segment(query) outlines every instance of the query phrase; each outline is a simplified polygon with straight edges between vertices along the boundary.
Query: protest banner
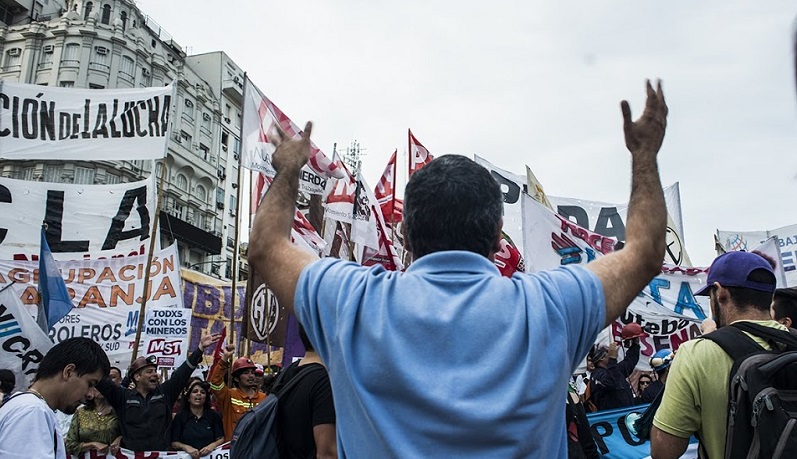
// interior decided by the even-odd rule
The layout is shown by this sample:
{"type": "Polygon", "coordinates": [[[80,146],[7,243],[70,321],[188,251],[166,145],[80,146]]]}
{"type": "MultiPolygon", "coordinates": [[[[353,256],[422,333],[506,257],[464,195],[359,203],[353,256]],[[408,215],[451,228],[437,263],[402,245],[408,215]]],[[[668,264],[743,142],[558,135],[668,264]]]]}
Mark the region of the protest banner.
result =
{"type": "MultiPolygon", "coordinates": [[[[684,341],[700,336],[699,323],[711,313],[707,297],[696,297],[694,293],[706,284],[707,268],[684,267],[664,264],[661,273],[652,280],[630,305],[623,315],[598,337],[598,342],[619,341],[623,325],[633,322],[640,324],[649,335],[640,339],[641,356],[636,368],[646,371],[650,370],[647,358],[662,348],[676,350],[684,341]]],[[[529,272],[538,272],[563,266],[588,263],[614,250],[615,240],[580,227],[560,214],[555,213],[524,193],[521,197],[526,234],[526,251],[529,255],[526,265],[529,272]]]]}
{"type": "MultiPolygon", "coordinates": [[[[207,276],[197,272],[184,269],[182,274],[183,284],[183,304],[192,311],[191,326],[189,349],[195,349],[199,344],[202,333],[221,333],[222,329],[228,328],[232,316],[234,322],[235,341],[242,338],[242,332],[243,306],[246,300],[245,286],[241,285],[237,286],[237,293],[233,295],[231,283],[207,276]]],[[[251,348],[250,357],[255,361],[261,363],[268,362],[268,350],[266,344],[253,342],[251,348]]],[[[205,364],[210,366],[212,355],[204,355],[205,364]]]]}
{"type": "Polygon", "coordinates": [[[5,81],[0,88],[0,158],[24,160],[41,159],[70,160],[111,160],[156,159],[164,156],[169,131],[173,84],[163,87],[126,89],[62,88],[5,81]]]}
{"type": "Polygon", "coordinates": [[[146,312],[144,327],[142,333],[141,347],[139,355],[154,356],[159,368],[170,370],[174,369],[185,361],[189,352],[188,344],[191,318],[191,310],[179,307],[166,308],[158,307],[149,307],[146,312]]]}
{"type": "Polygon", "coordinates": [[[259,272],[252,266],[250,266],[250,273],[247,284],[246,312],[244,318],[243,332],[248,339],[254,342],[263,343],[273,346],[284,346],[287,324],[288,311],[280,305],[275,294],[267,286],[259,272]]]}
{"type": "Polygon", "coordinates": [[[16,379],[15,390],[27,390],[32,382],[39,364],[44,356],[52,347],[52,343],[48,336],[43,332],[9,285],[0,286],[0,350],[0,368],[9,369],[14,373],[16,379]]]}
{"type": "MultiPolygon", "coordinates": [[[[600,411],[586,414],[594,437],[603,459],[645,459],[650,458],[650,441],[640,439],[630,432],[626,424],[626,416],[631,413],[642,414],[649,405],[645,404],[621,409],[600,411]]],[[[698,443],[696,438],[692,436],[686,451],[680,459],[697,459],[698,443]]]]}
{"type": "MultiPolygon", "coordinates": [[[[73,310],[50,329],[50,336],[56,343],[75,336],[89,337],[98,342],[108,355],[111,361],[126,365],[130,360],[144,287],[144,272],[146,268],[146,256],[134,257],[63,261],[57,262],[74,304],[73,310]]],[[[154,254],[151,272],[148,304],[157,308],[183,308],[183,303],[180,288],[179,262],[176,243],[154,254]]],[[[31,316],[36,315],[38,298],[37,286],[38,278],[38,263],[31,261],[6,261],[0,261],[0,288],[12,283],[10,289],[21,301],[31,316]]]]}
{"type": "MultiPolygon", "coordinates": [[[[605,236],[612,237],[621,241],[625,241],[625,224],[627,217],[628,203],[618,204],[572,198],[549,196],[548,197],[556,212],[575,222],[579,226],[605,236]]],[[[663,189],[668,215],[666,248],[664,261],[670,264],[682,266],[691,266],[692,264],[685,247],[681,215],[679,182],[663,189]]]]}
{"type": "Polygon", "coordinates": [[[153,175],[146,180],[109,185],[88,185],[40,182],[0,178],[0,213],[5,216],[0,224],[0,260],[34,260],[38,257],[40,245],[40,229],[43,222],[47,224],[46,234],[48,243],[55,259],[62,260],[140,255],[145,253],[151,233],[151,227],[156,217],[156,188],[153,175]]]}
{"type": "Polygon", "coordinates": [[[726,251],[741,250],[752,250],[769,239],[774,237],[780,250],[780,263],[785,275],[785,286],[792,287],[797,286],[797,224],[769,230],[757,231],[737,231],[717,230],[717,237],[726,251]]]}
{"type": "MultiPolygon", "coordinates": [[[[69,455],[69,459],[167,459],[192,459],[191,455],[182,451],[131,451],[122,447],[116,454],[106,453],[101,453],[95,450],[88,451],[75,455],[69,455]]],[[[211,451],[210,453],[204,456],[199,456],[199,459],[229,459],[229,443],[225,443],[211,451]]]]}
{"type": "Polygon", "coordinates": [[[503,197],[504,205],[503,230],[509,237],[520,251],[525,260],[528,258],[525,252],[523,221],[521,199],[521,195],[526,191],[526,177],[504,170],[495,166],[485,159],[477,155],[474,155],[475,162],[489,170],[494,179],[499,183],[503,197]]]}

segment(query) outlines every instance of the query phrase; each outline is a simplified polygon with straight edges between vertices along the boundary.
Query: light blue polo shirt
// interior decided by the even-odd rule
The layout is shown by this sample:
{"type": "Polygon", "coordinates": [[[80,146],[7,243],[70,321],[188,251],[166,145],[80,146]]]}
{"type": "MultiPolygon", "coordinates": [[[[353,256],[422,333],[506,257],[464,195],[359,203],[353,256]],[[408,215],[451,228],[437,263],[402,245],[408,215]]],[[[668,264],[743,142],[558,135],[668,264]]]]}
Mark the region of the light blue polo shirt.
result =
{"type": "Polygon", "coordinates": [[[565,398],[568,380],[593,344],[605,321],[605,299],[599,278],[582,267],[562,268],[538,274],[517,274],[509,280],[485,257],[470,252],[448,251],[423,256],[402,273],[387,271],[380,267],[365,267],[329,257],[308,265],[300,276],[295,297],[296,314],[329,370],[337,416],[338,454],[342,457],[369,458],[460,457],[566,457],[565,398]]]}

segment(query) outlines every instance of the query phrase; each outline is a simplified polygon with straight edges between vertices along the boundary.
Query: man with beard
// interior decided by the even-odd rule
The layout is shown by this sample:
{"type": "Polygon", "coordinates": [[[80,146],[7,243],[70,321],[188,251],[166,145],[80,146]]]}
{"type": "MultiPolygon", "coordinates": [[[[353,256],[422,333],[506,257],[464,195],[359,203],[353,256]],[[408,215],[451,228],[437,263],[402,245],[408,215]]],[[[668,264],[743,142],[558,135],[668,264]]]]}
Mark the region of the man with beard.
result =
{"type": "Polygon", "coordinates": [[[131,365],[128,371],[128,377],[135,385],[135,389],[118,386],[107,377],[97,385],[97,389],[108,401],[117,413],[122,434],[122,447],[135,451],[164,451],[170,449],[170,436],[169,429],[172,419],[172,407],[180,392],[187,384],[194,369],[201,360],[205,349],[218,341],[220,335],[202,335],[198,349],[193,352],[182,365],[175,370],[170,378],[161,385],[157,370],[156,359],[152,357],[139,357],[131,365]]]}
{"type": "Polygon", "coordinates": [[[28,391],[15,393],[0,409],[0,457],[8,459],[37,458],[50,458],[63,459],[67,458],[62,434],[57,425],[54,410],[59,410],[67,414],[73,414],[84,401],[90,389],[109,373],[110,364],[106,355],[99,345],[90,339],[79,337],[65,340],[53,347],[45,356],[39,365],[34,382],[28,391]]]}
{"type": "MultiPolygon", "coordinates": [[[[720,458],[725,456],[725,446],[729,397],[729,377],[734,361],[718,344],[708,338],[699,338],[686,342],[680,346],[672,363],[661,404],[655,415],[651,435],[651,453],[654,458],[678,458],[686,451],[691,435],[698,432],[704,457],[720,458]]],[[[714,260],[710,268],[705,287],[695,294],[710,296],[711,311],[719,331],[733,323],[742,322],[787,331],[786,327],[770,318],[770,309],[776,285],[776,278],[771,264],[757,253],[735,251],[722,254],[714,260]]],[[[772,350],[769,341],[745,331],[742,337],[752,340],[763,349],[772,350]]]]}
{"type": "Polygon", "coordinates": [[[215,366],[209,380],[211,389],[216,397],[218,408],[222,415],[224,427],[225,441],[230,441],[238,421],[247,410],[256,406],[266,398],[266,394],[260,391],[260,384],[263,379],[256,376],[256,365],[249,357],[240,357],[232,363],[232,387],[228,387],[223,380],[230,366],[235,346],[228,345],[219,364],[215,366]]]}

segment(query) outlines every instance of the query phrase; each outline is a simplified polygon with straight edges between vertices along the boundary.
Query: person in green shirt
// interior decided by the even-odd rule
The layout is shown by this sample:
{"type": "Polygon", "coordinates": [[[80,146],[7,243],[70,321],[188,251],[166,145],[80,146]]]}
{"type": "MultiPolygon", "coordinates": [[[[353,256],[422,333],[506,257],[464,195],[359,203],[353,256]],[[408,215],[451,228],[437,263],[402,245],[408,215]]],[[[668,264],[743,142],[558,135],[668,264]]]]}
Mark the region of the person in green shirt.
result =
{"type": "MultiPolygon", "coordinates": [[[[727,419],[729,375],[734,362],[719,345],[707,339],[698,338],[682,344],[678,350],[672,364],[661,404],[654,417],[651,439],[651,456],[655,459],[679,458],[686,449],[691,436],[697,433],[701,442],[699,450],[702,457],[719,458],[724,457],[727,419]]],[[[718,329],[741,320],[782,330],[787,328],[770,318],[770,309],[776,284],[776,277],[769,261],[755,253],[747,252],[728,252],[717,257],[711,265],[705,287],[698,291],[695,295],[709,295],[711,310],[718,329]]],[[[761,339],[749,334],[763,349],[770,349],[769,345],[761,339]]]]}
{"type": "Polygon", "coordinates": [[[87,402],[77,410],[72,419],[65,441],[67,452],[73,455],[78,455],[83,452],[95,450],[102,454],[110,453],[114,455],[118,452],[121,441],[121,433],[117,416],[114,410],[106,400],[96,389],[92,388],[87,397],[87,402]]]}

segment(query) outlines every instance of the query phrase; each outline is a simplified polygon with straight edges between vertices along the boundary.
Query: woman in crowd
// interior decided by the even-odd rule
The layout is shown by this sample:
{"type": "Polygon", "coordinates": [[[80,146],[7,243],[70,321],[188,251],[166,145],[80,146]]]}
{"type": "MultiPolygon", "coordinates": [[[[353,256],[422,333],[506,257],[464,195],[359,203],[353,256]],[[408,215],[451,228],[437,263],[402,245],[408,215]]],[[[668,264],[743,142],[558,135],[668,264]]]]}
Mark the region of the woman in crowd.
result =
{"type": "Polygon", "coordinates": [[[121,439],[121,433],[116,413],[103,396],[92,388],[87,397],[87,402],[77,410],[72,419],[65,441],[67,452],[74,455],[87,451],[95,450],[102,454],[110,453],[114,456],[119,450],[121,439]]]}
{"type": "Polygon", "coordinates": [[[174,418],[171,425],[171,446],[175,449],[185,451],[195,459],[206,455],[224,442],[224,435],[222,419],[221,415],[210,408],[209,385],[206,381],[194,380],[189,382],[180,412],[174,418]]]}

